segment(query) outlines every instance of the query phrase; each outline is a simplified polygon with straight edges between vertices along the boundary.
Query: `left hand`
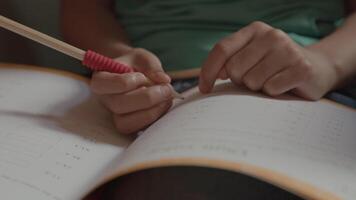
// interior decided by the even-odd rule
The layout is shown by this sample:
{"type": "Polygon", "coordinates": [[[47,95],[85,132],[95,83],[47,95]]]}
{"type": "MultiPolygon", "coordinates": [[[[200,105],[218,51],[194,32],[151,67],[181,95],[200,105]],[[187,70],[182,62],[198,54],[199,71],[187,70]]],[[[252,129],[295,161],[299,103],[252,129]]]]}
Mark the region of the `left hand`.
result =
{"type": "Polygon", "coordinates": [[[282,31],[261,22],[255,22],[250,25],[231,35],[223,39],[215,45],[202,67],[199,84],[200,89],[204,94],[211,91],[217,78],[225,79],[230,78],[233,83],[246,85],[250,89],[254,91],[261,90],[267,94],[273,96],[279,95],[286,92],[291,91],[300,96],[307,99],[314,100],[321,98],[325,93],[334,88],[338,80],[336,66],[324,55],[318,49],[311,46],[305,48],[300,46],[290,39],[288,35],[282,31]]]}

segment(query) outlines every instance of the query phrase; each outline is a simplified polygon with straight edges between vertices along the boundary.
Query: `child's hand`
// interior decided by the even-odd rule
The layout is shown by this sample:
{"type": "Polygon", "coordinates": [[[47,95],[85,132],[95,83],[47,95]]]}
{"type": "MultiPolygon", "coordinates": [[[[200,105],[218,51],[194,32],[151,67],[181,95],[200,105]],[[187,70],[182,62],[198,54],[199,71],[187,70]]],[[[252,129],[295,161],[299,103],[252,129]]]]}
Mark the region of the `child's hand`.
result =
{"type": "Polygon", "coordinates": [[[130,66],[134,66],[139,72],[124,74],[117,74],[105,72],[98,72],[93,75],[91,82],[91,88],[94,93],[98,95],[101,101],[113,114],[114,118],[114,122],[119,132],[125,134],[136,132],[144,128],[152,123],[156,120],[168,110],[172,104],[172,89],[169,85],[170,81],[170,77],[164,73],[159,60],[155,55],[143,49],[134,49],[126,54],[116,59],[117,60],[130,66]],[[154,86],[148,86],[148,79],[156,83],[154,86]]]}
{"type": "Polygon", "coordinates": [[[217,78],[230,78],[233,83],[246,85],[250,89],[256,91],[261,90],[269,95],[275,96],[286,92],[291,91],[304,98],[315,100],[320,98],[335,86],[337,81],[337,71],[335,65],[325,56],[311,46],[307,48],[303,48],[290,39],[285,33],[261,22],[256,22],[225,38],[216,44],[202,67],[199,86],[201,91],[205,93],[210,92],[217,78]]]}

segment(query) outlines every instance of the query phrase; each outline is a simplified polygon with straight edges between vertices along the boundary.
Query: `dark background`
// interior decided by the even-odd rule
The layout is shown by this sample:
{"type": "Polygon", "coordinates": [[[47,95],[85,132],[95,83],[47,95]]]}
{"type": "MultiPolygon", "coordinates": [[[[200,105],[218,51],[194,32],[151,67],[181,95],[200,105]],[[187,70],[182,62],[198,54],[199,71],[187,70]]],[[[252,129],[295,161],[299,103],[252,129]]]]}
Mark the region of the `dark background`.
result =
{"type": "Polygon", "coordinates": [[[272,185],[254,178],[241,174],[229,171],[203,167],[178,166],[176,167],[164,167],[144,170],[124,176],[106,185],[102,192],[106,194],[101,199],[129,200],[302,200],[301,198],[272,185]]]}
{"type": "MultiPolygon", "coordinates": [[[[75,72],[84,72],[84,69],[78,61],[60,53],[12,33],[0,27],[0,62],[6,62],[27,64],[43,66],[63,69],[75,72]]],[[[61,39],[59,28],[59,13],[60,5],[59,0],[0,0],[0,15],[10,18],[21,23],[58,39],[61,39]]]]}

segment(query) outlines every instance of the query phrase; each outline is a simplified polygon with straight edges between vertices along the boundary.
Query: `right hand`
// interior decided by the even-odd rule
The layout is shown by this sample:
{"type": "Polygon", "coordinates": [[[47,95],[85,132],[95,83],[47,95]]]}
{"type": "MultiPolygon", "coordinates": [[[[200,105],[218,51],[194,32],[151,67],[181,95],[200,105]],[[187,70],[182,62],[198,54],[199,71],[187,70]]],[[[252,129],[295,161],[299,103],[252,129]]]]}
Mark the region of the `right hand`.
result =
{"type": "Polygon", "coordinates": [[[100,101],[112,112],[115,125],[119,132],[123,134],[135,133],[151,124],[161,116],[171,107],[173,98],[172,89],[169,83],[172,79],[163,71],[160,60],[152,53],[144,49],[134,48],[122,56],[115,59],[120,62],[126,64],[135,68],[138,72],[123,74],[118,74],[106,72],[97,72],[93,74],[91,81],[91,88],[93,93],[99,96],[100,101]],[[149,80],[157,84],[151,86],[149,85],[149,80]]]}

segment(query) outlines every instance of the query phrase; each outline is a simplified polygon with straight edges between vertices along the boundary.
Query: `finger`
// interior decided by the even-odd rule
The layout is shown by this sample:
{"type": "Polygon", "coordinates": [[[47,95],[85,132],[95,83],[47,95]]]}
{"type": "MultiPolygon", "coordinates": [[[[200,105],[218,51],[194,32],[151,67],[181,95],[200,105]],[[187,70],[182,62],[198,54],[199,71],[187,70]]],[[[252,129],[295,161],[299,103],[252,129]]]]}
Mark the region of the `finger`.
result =
{"type": "Polygon", "coordinates": [[[114,122],[116,126],[118,131],[123,134],[127,134],[136,132],[146,127],[155,121],[166,112],[167,112],[170,107],[171,107],[172,103],[171,101],[167,102],[164,102],[151,108],[146,110],[142,110],[132,113],[124,115],[115,115],[114,118],[114,122]]]}
{"type": "Polygon", "coordinates": [[[258,63],[242,77],[242,82],[250,89],[254,91],[260,90],[263,86],[266,81],[274,75],[280,72],[285,68],[288,66],[288,59],[279,59],[284,56],[282,55],[280,51],[273,51],[269,53],[258,63]]]}
{"type": "Polygon", "coordinates": [[[228,79],[228,75],[225,68],[222,68],[219,73],[219,76],[218,77],[223,80],[224,80],[228,79]]]}
{"type": "Polygon", "coordinates": [[[303,82],[306,78],[303,73],[304,73],[303,70],[298,69],[298,67],[290,67],[286,69],[275,75],[268,80],[266,82],[263,87],[263,91],[269,95],[274,96],[279,95],[295,88],[303,82]]]}
{"type": "Polygon", "coordinates": [[[90,86],[92,91],[96,94],[100,95],[107,94],[119,94],[127,92],[138,88],[148,84],[149,80],[141,73],[137,72],[133,73],[120,74],[105,72],[98,72],[94,73],[90,82],[90,86]]]}
{"type": "Polygon", "coordinates": [[[154,85],[156,86],[146,87],[140,88],[131,92],[125,94],[117,95],[112,95],[102,96],[101,100],[111,111],[117,114],[123,114],[137,111],[147,109],[167,100],[171,100],[173,97],[171,86],[167,85],[154,85]]]}
{"type": "Polygon", "coordinates": [[[210,92],[213,86],[218,75],[225,63],[234,53],[238,51],[249,43],[249,42],[254,36],[260,32],[270,28],[269,26],[263,23],[259,22],[255,22],[248,26],[243,28],[239,31],[225,38],[215,45],[211,52],[209,54],[207,58],[202,67],[200,75],[199,84],[200,91],[205,93],[210,92]]]}
{"type": "Polygon", "coordinates": [[[266,31],[260,35],[256,37],[247,45],[235,54],[226,62],[225,67],[230,78],[235,83],[239,84],[243,81],[243,77],[254,67],[265,58],[266,55],[275,48],[275,43],[279,42],[275,40],[273,35],[277,33],[276,29],[266,30],[266,31]]]}

